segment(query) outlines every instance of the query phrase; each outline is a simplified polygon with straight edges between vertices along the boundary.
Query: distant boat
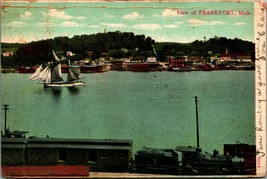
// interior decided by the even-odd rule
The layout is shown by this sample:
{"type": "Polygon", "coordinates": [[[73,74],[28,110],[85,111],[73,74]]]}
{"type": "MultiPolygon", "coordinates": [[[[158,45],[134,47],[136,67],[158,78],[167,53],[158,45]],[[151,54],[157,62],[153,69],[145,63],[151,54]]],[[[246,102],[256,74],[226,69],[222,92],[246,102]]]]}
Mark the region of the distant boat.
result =
{"type": "Polygon", "coordinates": [[[54,57],[54,61],[52,62],[43,69],[42,65],[40,65],[38,69],[33,73],[29,79],[34,80],[39,80],[44,86],[45,87],[58,87],[62,86],[69,87],[80,86],[84,86],[86,82],[80,81],[79,73],[80,75],[80,66],[77,66],[69,65],[67,76],[67,80],[65,82],[62,77],[61,66],[61,61],[57,56],[53,50],[52,52],[54,57]]]}
{"type": "Polygon", "coordinates": [[[179,72],[191,72],[192,70],[192,68],[190,67],[172,67],[171,66],[170,71],[179,72]]]}
{"type": "Polygon", "coordinates": [[[22,66],[16,70],[20,73],[32,73],[36,70],[35,66],[31,67],[25,66],[27,67],[24,66],[22,66]]]}

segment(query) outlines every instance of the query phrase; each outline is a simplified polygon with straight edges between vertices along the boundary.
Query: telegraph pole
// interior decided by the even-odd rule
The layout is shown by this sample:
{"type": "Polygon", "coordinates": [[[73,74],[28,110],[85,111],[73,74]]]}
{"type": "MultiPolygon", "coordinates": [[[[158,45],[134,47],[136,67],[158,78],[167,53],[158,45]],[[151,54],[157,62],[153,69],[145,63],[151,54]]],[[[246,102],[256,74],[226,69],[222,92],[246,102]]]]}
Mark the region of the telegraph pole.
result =
{"type": "Polygon", "coordinates": [[[7,110],[9,110],[8,106],[10,105],[4,104],[6,105],[2,105],[4,106],[3,109],[4,111],[5,109],[5,116],[4,120],[5,118],[4,124],[5,122],[5,128],[4,133],[5,131],[5,137],[7,134],[7,119],[6,121],[7,117],[7,110]]]}
{"type": "Polygon", "coordinates": [[[196,110],[196,126],[197,140],[197,148],[201,147],[199,145],[199,129],[198,114],[198,99],[197,98],[199,97],[195,96],[195,100],[196,110]]]}

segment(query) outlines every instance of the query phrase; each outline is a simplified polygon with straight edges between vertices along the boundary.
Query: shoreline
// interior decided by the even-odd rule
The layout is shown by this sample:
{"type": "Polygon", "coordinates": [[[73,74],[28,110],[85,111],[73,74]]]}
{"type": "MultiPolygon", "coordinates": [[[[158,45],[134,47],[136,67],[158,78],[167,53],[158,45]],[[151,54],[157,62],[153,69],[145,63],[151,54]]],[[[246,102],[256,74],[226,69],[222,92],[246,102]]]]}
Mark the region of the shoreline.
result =
{"type": "MultiPolygon", "coordinates": [[[[184,69],[178,70],[162,69],[154,70],[142,71],[124,70],[109,70],[98,72],[93,72],[95,71],[89,72],[81,72],[81,74],[92,73],[102,73],[110,71],[130,72],[160,72],[164,71],[171,72],[182,72],[205,71],[239,71],[255,71],[255,66],[248,66],[236,67],[233,66],[222,69],[215,68],[213,69],[205,70],[197,68],[188,70],[182,70],[184,69]]],[[[32,71],[19,72],[18,69],[19,68],[2,68],[1,71],[1,73],[14,73],[27,74],[31,74],[34,72],[32,71]]],[[[65,73],[67,72],[62,72],[65,73]]]]}

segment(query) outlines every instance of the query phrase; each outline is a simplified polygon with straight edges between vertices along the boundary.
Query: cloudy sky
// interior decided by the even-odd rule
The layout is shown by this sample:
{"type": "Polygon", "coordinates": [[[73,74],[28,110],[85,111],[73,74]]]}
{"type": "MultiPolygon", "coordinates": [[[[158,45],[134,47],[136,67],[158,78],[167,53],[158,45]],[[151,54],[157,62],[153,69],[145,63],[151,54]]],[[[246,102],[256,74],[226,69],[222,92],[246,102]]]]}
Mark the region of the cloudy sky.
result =
{"type": "Polygon", "coordinates": [[[134,32],[136,34],[144,34],[153,38],[158,42],[191,42],[197,39],[202,41],[204,36],[208,39],[214,36],[232,38],[239,38],[245,40],[254,41],[253,21],[254,17],[253,2],[191,2],[168,2],[164,1],[148,2],[69,2],[41,2],[43,1],[29,2],[2,2],[1,23],[1,42],[20,42],[22,43],[63,36],[73,37],[74,35],[89,34],[93,34],[106,31],[134,32]],[[248,15],[240,15],[238,11],[248,12],[248,15]],[[208,12],[217,10],[217,14],[209,15],[208,12]],[[188,14],[178,14],[178,11],[188,12],[188,14]]]}

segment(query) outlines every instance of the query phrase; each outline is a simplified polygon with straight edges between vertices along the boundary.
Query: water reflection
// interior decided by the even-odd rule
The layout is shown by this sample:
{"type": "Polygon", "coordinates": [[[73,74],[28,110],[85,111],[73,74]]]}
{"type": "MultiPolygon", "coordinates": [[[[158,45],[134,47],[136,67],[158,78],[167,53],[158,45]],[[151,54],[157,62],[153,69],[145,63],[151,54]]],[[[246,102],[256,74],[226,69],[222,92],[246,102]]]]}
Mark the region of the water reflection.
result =
{"type": "Polygon", "coordinates": [[[80,91],[78,87],[69,87],[67,88],[69,92],[71,95],[75,95],[79,94],[80,91]]]}
{"type": "Polygon", "coordinates": [[[66,90],[70,93],[68,94],[75,95],[76,95],[80,93],[80,92],[79,88],[75,87],[50,87],[48,88],[44,88],[44,90],[45,92],[50,94],[53,98],[53,99],[58,100],[61,98],[63,90],[66,90]]]}
{"type": "Polygon", "coordinates": [[[43,89],[47,92],[48,92],[52,91],[51,92],[52,97],[56,100],[59,100],[62,94],[62,87],[48,87],[50,88],[45,88],[43,89]]]}

